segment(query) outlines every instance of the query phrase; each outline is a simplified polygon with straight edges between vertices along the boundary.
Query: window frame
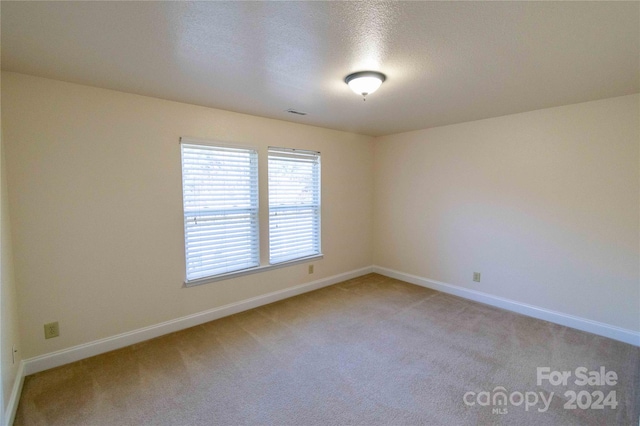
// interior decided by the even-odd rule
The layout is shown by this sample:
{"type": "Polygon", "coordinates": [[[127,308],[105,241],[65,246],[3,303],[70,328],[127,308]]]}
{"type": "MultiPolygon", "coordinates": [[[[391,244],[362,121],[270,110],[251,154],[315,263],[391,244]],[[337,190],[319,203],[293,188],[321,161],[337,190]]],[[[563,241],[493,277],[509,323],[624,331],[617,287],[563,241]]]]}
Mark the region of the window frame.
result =
{"type": "MultiPolygon", "coordinates": [[[[261,149],[255,146],[189,137],[179,137],[182,208],[184,256],[185,256],[183,287],[187,288],[267,271],[323,259],[324,255],[320,250],[319,254],[272,264],[268,263],[269,259],[269,237],[268,198],[268,169],[265,178],[261,179],[262,175],[261,166],[268,164],[268,147],[261,149]],[[186,236],[184,222],[185,215],[182,150],[182,144],[193,145],[201,145],[228,148],[253,150],[257,152],[258,166],[258,251],[259,266],[189,280],[185,277],[187,273],[186,252],[186,236]],[[267,197],[267,209],[262,209],[263,191],[267,197]],[[261,239],[262,235],[266,235],[266,243],[261,239]],[[263,230],[267,231],[263,234],[263,230]]],[[[318,237],[321,242],[321,228],[318,237]]],[[[321,205],[322,194],[319,195],[321,205]]],[[[320,192],[322,187],[320,183],[320,192]]]]}
{"type": "MultiPolygon", "coordinates": [[[[269,197],[268,210],[269,245],[268,256],[270,265],[275,265],[321,255],[322,251],[321,224],[322,187],[321,182],[321,153],[317,151],[269,146],[267,150],[268,173],[267,184],[269,197]],[[279,236],[272,231],[272,218],[280,212],[293,216],[297,210],[315,210],[309,217],[312,223],[310,228],[313,234],[306,242],[310,242],[317,251],[297,257],[289,258],[285,256],[274,256],[271,250],[282,250],[282,246],[275,248],[272,239],[279,236]],[[301,202],[280,194],[280,204],[272,204],[272,191],[277,193],[278,189],[272,190],[271,166],[272,155],[275,162],[299,161],[298,165],[312,164],[310,178],[313,186],[309,203],[301,202]],[[313,160],[305,161],[305,157],[313,160]],[[284,257],[284,260],[277,260],[284,257]]],[[[290,181],[285,183],[281,177],[274,178],[274,182],[283,184],[280,190],[284,193],[294,190],[299,191],[290,181]]],[[[297,220],[304,219],[304,213],[297,214],[297,220]]],[[[297,222],[289,226],[295,226],[301,223],[297,222]]],[[[277,218],[273,222],[277,226],[277,218]]]]}
{"type": "MultiPolygon", "coordinates": [[[[206,141],[189,138],[180,138],[182,188],[184,236],[185,274],[184,279],[185,285],[190,285],[216,277],[239,272],[257,267],[261,265],[260,252],[260,238],[259,167],[259,149],[252,147],[226,144],[213,141],[206,141]],[[247,169],[250,173],[247,187],[242,188],[242,193],[246,191],[248,206],[237,207],[225,206],[219,206],[203,208],[201,215],[224,218],[232,212],[247,215],[240,224],[240,230],[248,231],[248,237],[250,241],[243,246],[239,244],[238,248],[250,249],[245,259],[249,266],[229,271],[225,271],[214,274],[189,277],[189,264],[194,260],[189,255],[190,244],[189,239],[190,233],[189,216],[200,216],[189,210],[187,205],[188,199],[185,181],[189,174],[189,170],[185,168],[185,149],[196,149],[201,146],[204,152],[208,149],[218,149],[221,153],[226,149],[235,150],[239,153],[243,152],[249,156],[249,161],[255,161],[254,165],[249,163],[247,169]]],[[[215,239],[205,241],[214,241],[210,246],[215,250],[215,239]]],[[[194,197],[189,201],[196,202],[201,201],[194,197]]],[[[213,181],[214,188],[217,182],[213,181]]],[[[233,154],[228,156],[233,159],[233,154]]]]}

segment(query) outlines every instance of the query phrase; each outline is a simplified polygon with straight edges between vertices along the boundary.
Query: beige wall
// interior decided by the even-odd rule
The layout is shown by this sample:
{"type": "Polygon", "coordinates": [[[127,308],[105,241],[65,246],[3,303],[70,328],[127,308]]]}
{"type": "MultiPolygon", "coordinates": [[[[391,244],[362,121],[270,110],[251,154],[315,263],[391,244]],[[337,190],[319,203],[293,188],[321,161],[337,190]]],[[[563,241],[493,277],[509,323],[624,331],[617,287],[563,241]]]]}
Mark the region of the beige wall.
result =
{"type": "Polygon", "coordinates": [[[640,330],[639,224],[640,208],[639,163],[639,94],[376,138],[374,144],[374,260],[377,265],[426,278],[633,330],[640,330]],[[474,270],[482,273],[482,283],[471,282],[474,270]]]}
{"type": "Polygon", "coordinates": [[[5,158],[2,137],[2,131],[0,126],[0,312],[1,316],[0,321],[0,346],[1,354],[0,358],[2,377],[2,401],[3,413],[8,414],[4,411],[9,401],[21,358],[20,349],[20,343],[16,288],[14,276],[11,237],[11,231],[8,207],[8,197],[5,158]],[[14,344],[18,352],[14,363],[12,351],[14,344]]]}
{"type": "Polygon", "coordinates": [[[6,149],[23,354],[27,358],[184,316],[244,299],[372,265],[372,175],[373,153],[370,137],[172,102],[12,73],[2,73],[3,126],[6,149]],[[308,275],[304,264],[189,288],[182,288],[184,273],[183,232],[179,136],[189,136],[257,146],[263,158],[269,145],[318,150],[322,152],[322,241],[324,260],[315,261],[315,275],[308,275]],[[43,339],[43,323],[60,321],[60,338],[43,339]]]}

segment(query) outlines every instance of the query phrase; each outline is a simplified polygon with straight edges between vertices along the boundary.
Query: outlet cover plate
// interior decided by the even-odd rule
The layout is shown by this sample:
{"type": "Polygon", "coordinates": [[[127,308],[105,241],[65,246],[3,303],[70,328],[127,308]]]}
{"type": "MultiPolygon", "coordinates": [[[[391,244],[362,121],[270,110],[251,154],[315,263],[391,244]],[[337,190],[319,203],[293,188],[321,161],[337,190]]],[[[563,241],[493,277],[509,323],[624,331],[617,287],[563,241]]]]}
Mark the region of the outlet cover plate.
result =
{"type": "Polygon", "coordinates": [[[59,335],[59,326],[58,322],[53,322],[44,325],[45,339],[49,339],[51,338],[58,337],[59,335]]]}

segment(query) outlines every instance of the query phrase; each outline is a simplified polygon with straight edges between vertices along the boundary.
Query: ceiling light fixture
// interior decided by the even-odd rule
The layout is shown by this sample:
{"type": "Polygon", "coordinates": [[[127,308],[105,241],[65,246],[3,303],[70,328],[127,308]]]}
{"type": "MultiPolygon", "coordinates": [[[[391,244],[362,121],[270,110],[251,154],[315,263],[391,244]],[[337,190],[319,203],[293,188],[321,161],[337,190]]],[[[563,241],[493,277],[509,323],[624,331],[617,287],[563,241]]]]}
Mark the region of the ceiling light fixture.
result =
{"type": "Polygon", "coordinates": [[[386,79],[385,75],[379,72],[373,71],[363,71],[359,72],[353,73],[345,77],[345,82],[355,93],[363,96],[363,100],[366,100],[366,96],[376,91],[386,79]]]}

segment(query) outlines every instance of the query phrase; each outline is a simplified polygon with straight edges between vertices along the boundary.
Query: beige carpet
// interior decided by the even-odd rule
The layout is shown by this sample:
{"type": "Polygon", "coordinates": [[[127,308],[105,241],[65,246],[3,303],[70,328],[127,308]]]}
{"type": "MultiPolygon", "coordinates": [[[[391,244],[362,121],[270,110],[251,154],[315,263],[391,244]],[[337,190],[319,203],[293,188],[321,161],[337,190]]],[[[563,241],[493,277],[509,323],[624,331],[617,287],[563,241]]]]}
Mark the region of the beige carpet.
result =
{"type": "MultiPolygon", "coordinates": [[[[26,377],[16,420],[16,425],[229,425],[252,424],[276,425],[525,424],[549,424],[638,425],[640,398],[640,348],[504,311],[373,274],[126,348],[26,377]],[[564,409],[566,391],[615,393],[618,404],[615,409],[564,409]],[[616,386],[577,386],[574,373],[579,366],[597,371],[602,366],[618,375],[616,386]],[[566,385],[536,384],[536,367],[573,372],[566,385]],[[515,404],[478,406],[480,391],[492,392],[501,385],[515,404]],[[515,392],[535,392],[551,402],[545,413],[543,401],[527,409],[515,392]],[[507,414],[492,413],[493,409],[507,409],[507,414]],[[467,391],[467,401],[476,405],[466,405],[462,399],[467,391]]],[[[582,395],[582,405],[590,407],[587,395],[582,395]]]]}

